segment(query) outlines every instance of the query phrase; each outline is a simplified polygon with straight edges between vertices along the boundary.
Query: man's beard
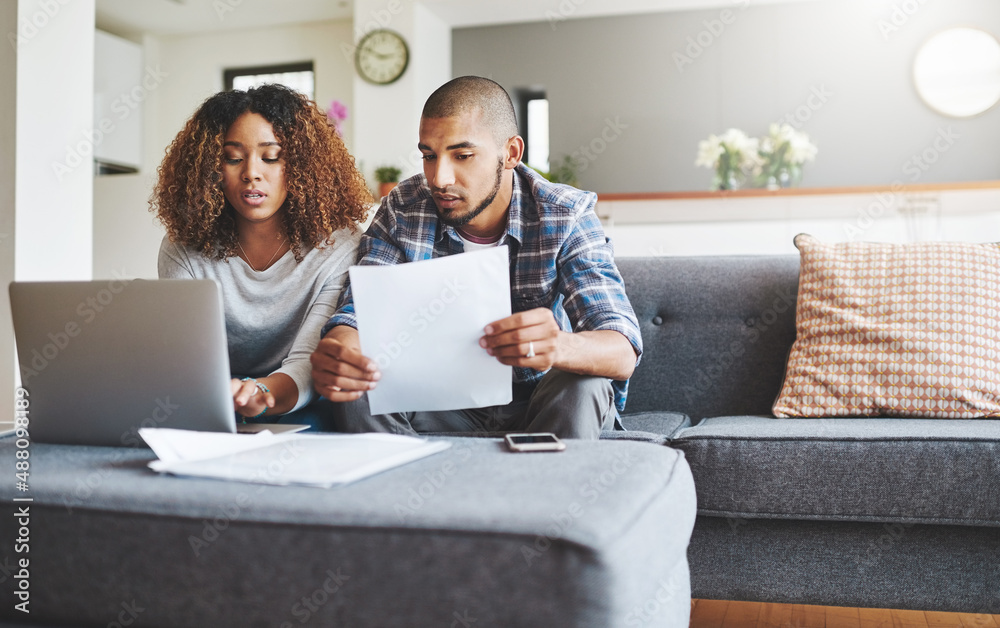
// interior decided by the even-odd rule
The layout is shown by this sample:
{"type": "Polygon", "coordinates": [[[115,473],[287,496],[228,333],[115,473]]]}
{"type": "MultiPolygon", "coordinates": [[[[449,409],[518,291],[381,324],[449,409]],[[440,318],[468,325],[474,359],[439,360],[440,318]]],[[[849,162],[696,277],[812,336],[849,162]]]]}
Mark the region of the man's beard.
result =
{"type": "Polygon", "coordinates": [[[494,200],[499,191],[501,183],[503,170],[503,159],[498,159],[495,184],[492,190],[487,196],[476,208],[462,216],[455,218],[445,215],[438,207],[438,214],[441,221],[453,227],[460,227],[466,225],[480,215],[494,200]]]}

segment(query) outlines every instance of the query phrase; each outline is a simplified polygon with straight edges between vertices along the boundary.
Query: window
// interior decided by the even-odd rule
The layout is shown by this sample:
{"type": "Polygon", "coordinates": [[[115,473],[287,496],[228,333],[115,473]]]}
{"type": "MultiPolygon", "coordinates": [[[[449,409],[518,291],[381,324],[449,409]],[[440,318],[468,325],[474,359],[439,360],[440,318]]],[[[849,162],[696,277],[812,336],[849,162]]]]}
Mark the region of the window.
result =
{"type": "Polygon", "coordinates": [[[519,132],[526,142],[526,152],[525,161],[529,166],[544,172],[548,172],[550,167],[549,142],[549,104],[545,92],[541,90],[515,90],[519,125],[519,132]]]}
{"type": "Polygon", "coordinates": [[[527,131],[531,141],[527,148],[527,160],[530,165],[543,171],[549,171],[549,104],[547,99],[541,98],[527,101],[527,131]]]}
{"type": "Polygon", "coordinates": [[[238,89],[243,90],[266,83],[277,83],[298,91],[314,101],[314,78],[313,61],[305,62],[279,65],[229,69],[224,70],[224,84],[226,90],[238,89]]]}

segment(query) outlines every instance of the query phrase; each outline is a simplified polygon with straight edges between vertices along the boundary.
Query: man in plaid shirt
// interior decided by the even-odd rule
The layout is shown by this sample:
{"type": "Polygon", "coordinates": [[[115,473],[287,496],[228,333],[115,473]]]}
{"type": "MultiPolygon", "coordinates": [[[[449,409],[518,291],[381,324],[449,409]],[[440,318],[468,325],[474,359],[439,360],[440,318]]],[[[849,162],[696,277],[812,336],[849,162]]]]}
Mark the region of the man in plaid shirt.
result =
{"type": "Polygon", "coordinates": [[[512,316],[487,324],[479,345],[503,364],[514,366],[513,400],[509,405],[443,412],[413,412],[371,416],[364,393],[376,387],[380,375],[375,360],[362,355],[350,287],[345,290],[312,358],[316,391],[333,402],[349,402],[337,428],[353,432],[384,431],[408,434],[442,431],[508,431],[553,432],[564,438],[597,438],[602,429],[612,429],[625,402],[628,382],[642,350],[638,324],[613,259],[612,249],[594,211],[597,195],[547,181],[521,163],[524,149],[509,96],[498,83],[479,77],[460,77],[442,86],[427,100],[421,117],[418,146],[423,155],[425,173],[404,181],[384,200],[360,245],[359,264],[399,264],[507,244],[510,252],[512,316]]]}

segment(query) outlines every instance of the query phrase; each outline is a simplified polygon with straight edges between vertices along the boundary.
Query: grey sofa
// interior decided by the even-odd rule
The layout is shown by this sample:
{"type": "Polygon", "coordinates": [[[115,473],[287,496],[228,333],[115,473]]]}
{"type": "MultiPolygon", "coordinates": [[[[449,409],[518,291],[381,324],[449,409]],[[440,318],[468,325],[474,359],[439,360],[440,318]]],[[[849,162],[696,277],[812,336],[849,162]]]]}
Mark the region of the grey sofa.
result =
{"type": "MultiPolygon", "coordinates": [[[[460,441],[476,454],[461,464],[431,457],[413,464],[411,481],[393,485],[388,476],[328,496],[305,488],[288,490],[153,476],[146,467],[149,451],[37,445],[32,454],[32,599],[42,618],[63,625],[188,625],[184,618],[222,618],[212,625],[301,625],[303,594],[334,600],[315,612],[324,625],[407,625],[404,618],[437,616],[436,625],[460,625],[467,609],[484,625],[558,625],[677,625],[687,609],[687,568],[682,558],[697,495],[697,513],[688,550],[691,596],[705,598],[1000,614],[1000,421],[944,421],[897,419],[774,419],[770,414],[793,338],[798,257],[623,258],[618,261],[642,328],[646,352],[630,384],[625,432],[608,432],[605,438],[656,443],[581,443],[572,465],[524,476],[512,463],[519,460],[540,465],[571,458],[510,458],[495,441],[460,441]],[[587,481],[602,480],[624,452],[635,457],[627,475],[611,475],[598,517],[587,516],[565,535],[551,570],[503,580],[505,596],[478,595],[501,584],[503,546],[517,549],[563,518],[587,481]],[[375,552],[392,552],[414,536],[443,537],[447,531],[465,538],[480,570],[456,571],[446,552],[429,551],[420,561],[435,566],[428,581],[388,559],[370,560],[375,552]],[[394,505],[407,504],[426,482],[435,506],[422,505],[400,530],[394,505]],[[477,507],[479,491],[522,505],[515,515],[477,507]],[[190,538],[224,526],[225,530],[193,566],[190,538]],[[386,595],[364,598],[384,615],[359,615],[357,586],[366,581],[386,595]],[[551,594],[570,601],[578,615],[549,619],[551,594]],[[537,476],[549,480],[530,501],[516,487],[538,484],[537,476]],[[540,595],[541,605],[503,603],[540,595]],[[447,467],[449,480],[439,488],[432,483],[447,467]],[[266,607],[259,591],[281,603],[266,607]],[[340,589],[338,566],[350,577],[340,589]],[[488,558],[474,544],[493,547],[488,558]],[[145,610],[133,618],[133,600],[145,610]]],[[[0,551],[0,624],[21,618],[12,609],[12,544],[0,551]]],[[[0,485],[0,538],[10,539],[14,533],[13,480],[0,485]]],[[[13,477],[12,445],[0,439],[0,467],[13,477]]]]}
{"type": "Polygon", "coordinates": [[[641,325],[645,354],[631,381],[624,425],[630,429],[662,433],[667,444],[684,452],[695,479],[699,511],[689,551],[693,597],[700,598],[1000,614],[1000,420],[853,419],[775,419],[770,412],[782,382],[786,356],[795,338],[795,302],[798,279],[798,256],[733,257],[625,258],[617,261],[641,325]]]}

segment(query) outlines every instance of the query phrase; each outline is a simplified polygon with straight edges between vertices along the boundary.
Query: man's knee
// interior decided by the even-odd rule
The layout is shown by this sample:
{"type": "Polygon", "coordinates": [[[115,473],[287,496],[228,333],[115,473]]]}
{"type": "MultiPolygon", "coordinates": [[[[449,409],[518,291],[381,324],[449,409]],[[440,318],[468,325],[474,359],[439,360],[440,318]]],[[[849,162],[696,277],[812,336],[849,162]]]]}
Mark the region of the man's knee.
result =
{"type": "Polygon", "coordinates": [[[366,395],[356,400],[347,402],[330,403],[328,415],[335,431],[349,433],[355,433],[368,431],[366,427],[370,420],[370,412],[366,395]]]}
{"type": "Polygon", "coordinates": [[[602,429],[612,429],[615,413],[613,403],[614,391],[608,378],[588,376],[552,370],[542,380],[532,395],[531,404],[535,415],[546,415],[549,428],[563,437],[597,439],[602,429]]]}
{"type": "Polygon", "coordinates": [[[536,389],[536,395],[540,390],[556,396],[573,396],[582,399],[592,399],[601,406],[613,398],[613,390],[610,380],[606,378],[582,375],[551,369],[543,378],[536,389]]]}

